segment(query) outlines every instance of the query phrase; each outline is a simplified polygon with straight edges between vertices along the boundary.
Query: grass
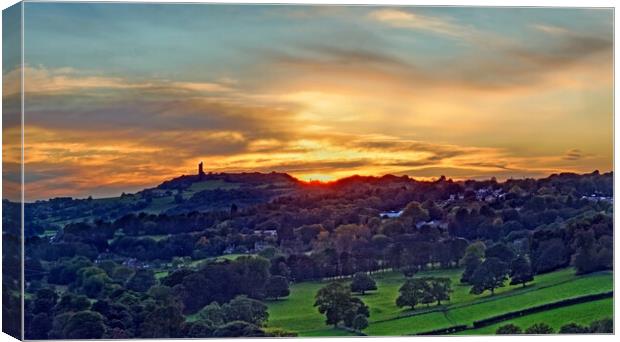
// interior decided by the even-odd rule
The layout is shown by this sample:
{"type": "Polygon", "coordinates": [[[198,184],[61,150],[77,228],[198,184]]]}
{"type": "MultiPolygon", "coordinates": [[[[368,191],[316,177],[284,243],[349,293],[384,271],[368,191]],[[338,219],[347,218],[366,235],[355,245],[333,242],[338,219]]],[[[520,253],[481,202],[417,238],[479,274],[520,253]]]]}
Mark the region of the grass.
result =
{"type": "MultiPolygon", "coordinates": [[[[398,289],[404,281],[404,277],[399,273],[386,273],[374,275],[379,290],[359,297],[370,307],[370,326],[363,331],[370,335],[406,335],[462,324],[471,325],[473,321],[503,313],[585,294],[605,292],[613,289],[612,272],[603,272],[581,276],[574,276],[574,269],[568,268],[559,271],[537,276],[534,282],[524,288],[520,286],[507,286],[496,290],[495,295],[486,294],[477,296],[469,293],[470,286],[459,284],[459,279],[462,271],[457,269],[422,272],[415,276],[438,276],[451,278],[454,291],[451,296],[451,300],[439,306],[433,305],[429,307],[419,306],[413,311],[396,307],[395,300],[398,295],[398,289]]],[[[291,285],[291,295],[286,299],[268,302],[270,315],[269,326],[298,332],[302,336],[320,336],[331,331],[324,323],[324,317],[313,306],[315,293],[327,282],[305,282],[291,285]]]]}
{"type": "Polygon", "coordinates": [[[186,191],[192,194],[195,193],[206,190],[211,190],[220,189],[224,190],[231,189],[237,189],[242,185],[238,183],[233,183],[227,182],[223,180],[207,180],[209,181],[197,182],[193,183],[186,191]]]}
{"type": "Polygon", "coordinates": [[[357,336],[353,333],[343,329],[329,328],[324,328],[326,329],[321,329],[304,332],[299,334],[298,336],[305,337],[329,337],[350,336],[357,336]]]}
{"type": "Polygon", "coordinates": [[[141,235],[138,237],[143,238],[149,238],[155,241],[159,241],[164,239],[170,236],[169,234],[163,234],[159,235],[141,235]]]}
{"type": "Polygon", "coordinates": [[[520,327],[524,330],[533,324],[543,322],[551,326],[554,330],[557,333],[562,326],[571,322],[587,326],[593,321],[613,316],[613,298],[607,298],[590,302],[573,305],[524,316],[477,329],[473,329],[460,332],[459,335],[473,335],[494,334],[498,327],[509,323],[514,324],[520,327]]]}
{"type": "Polygon", "coordinates": [[[166,196],[162,197],[153,198],[148,206],[140,211],[151,214],[158,214],[174,207],[177,205],[174,200],[174,196],[166,196]]]}
{"type": "Polygon", "coordinates": [[[159,280],[167,276],[168,276],[169,272],[167,271],[159,271],[155,272],[155,278],[159,280]]]}

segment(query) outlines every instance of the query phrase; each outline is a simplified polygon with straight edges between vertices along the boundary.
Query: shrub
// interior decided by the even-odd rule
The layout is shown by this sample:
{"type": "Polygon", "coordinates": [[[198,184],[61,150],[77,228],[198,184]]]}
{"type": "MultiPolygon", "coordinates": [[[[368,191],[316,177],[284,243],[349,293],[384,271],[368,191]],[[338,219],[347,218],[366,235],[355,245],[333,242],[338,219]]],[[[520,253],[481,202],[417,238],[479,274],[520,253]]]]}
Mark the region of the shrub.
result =
{"type": "Polygon", "coordinates": [[[590,331],[589,327],[579,325],[575,323],[570,323],[565,325],[564,325],[560,328],[559,333],[562,334],[578,334],[589,333],[590,331]]]}
{"type": "Polygon", "coordinates": [[[552,327],[544,323],[537,323],[525,329],[525,334],[551,334],[554,332],[552,327]]]}
{"type": "Polygon", "coordinates": [[[520,327],[513,324],[508,324],[500,326],[496,331],[496,334],[505,334],[509,335],[520,334],[522,333],[522,329],[520,327]]]}

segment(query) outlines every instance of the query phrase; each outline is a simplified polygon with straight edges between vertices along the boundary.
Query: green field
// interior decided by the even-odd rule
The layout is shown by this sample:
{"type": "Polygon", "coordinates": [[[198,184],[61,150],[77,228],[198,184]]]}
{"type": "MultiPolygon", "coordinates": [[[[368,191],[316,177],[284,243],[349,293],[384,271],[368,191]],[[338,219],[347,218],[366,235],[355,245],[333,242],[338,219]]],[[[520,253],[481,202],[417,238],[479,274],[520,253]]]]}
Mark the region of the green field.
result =
{"type": "Polygon", "coordinates": [[[610,317],[613,315],[613,297],[599,300],[563,307],[508,320],[495,324],[477,329],[466,330],[457,334],[469,335],[494,334],[498,327],[510,323],[514,324],[520,327],[524,330],[533,324],[543,322],[551,326],[557,334],[561,327],[569,322],[573,322],[582,325],[589,325],[592,321],[610,317]]]}
{"type": "MultiPolygon", "coordinates": [[[[462,324],[471,325],[473,321],[508,312],[578,296],[609,291],[613,289],[612,272],[604,272],[575,277],[573,269],[569,268],[536,277],[535,281],[524,288],[520,286],[508,286],[498,289],[495,295],[486,294],[478,296],[469,294],[469,286],[458,284],[462,270],[443,270],[423,272],[416,276],[439,276],[451,278],[454,290],[450,301],[439,307],[433,305],[429,307],[419,306],[413,311],[396,307],[394,301],[405,278],[399,273],[387,273],[374,275],[379,290],[360,297],[370,306],[370,326],[363,332],[369,335],[407,335],[462,324]]],[[[325,282],[307,282],[292,285],[290,298],[269,302],[270,319],[268,325],[298,332],[300,336],[332,335],[335,331],[324,324],[324,318],[313,306],[315,294],[325,282]]],[[[350,333],[342,331],[345,335],[350,333]]]]}

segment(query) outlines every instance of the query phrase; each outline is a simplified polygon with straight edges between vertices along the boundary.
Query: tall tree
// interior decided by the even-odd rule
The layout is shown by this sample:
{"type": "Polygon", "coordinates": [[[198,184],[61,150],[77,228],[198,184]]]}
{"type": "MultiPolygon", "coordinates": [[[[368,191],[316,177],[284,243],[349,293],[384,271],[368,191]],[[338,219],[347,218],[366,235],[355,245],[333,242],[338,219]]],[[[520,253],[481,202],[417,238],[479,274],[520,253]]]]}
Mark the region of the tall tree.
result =
{"type": "Polygon", "coordinates": [[[135,273],[128,281],[126,285],[127,289],[139,292],[146,292],[149,288],[157,283],[157,281],[152,270],[148,269],[138,269],[135,273]]]}
{"type": "Polygon", "coordinates": [[[148,313],[140,327],[141,334],[140,336],[144,338],[170,338],[181,337],[182,325],[185,320],[180,308],[175,305],[164,305],[162,306],[155,306],[152,308],[148,309],[148,313]]]}
{"type": "Polygon", "coordinates": [[[491,246],[485,250],[485,257],[488,258],[495,257],[499,259],[503,262],[509,264],[516,256],[514,251],[511,247],[504,243],[500,242],[495,244],[491,246]]]}
{"type": "Polygon", "coordinates": [[[222,309],[224,316],[226,322],[238,321],[242,321],[250,323],[260,327],[267,321],[269,316],[266,305],[263,302],[243,296],[237,296],[228,303],[222,305],[222,309]]]}
{"type": "Polygon", "coordinates": [[[418,278],[416,279],[409,279],[400,287],[399,292],[400,293],[396,300],[396,306],[401,307],[409,306],[413,310],[417,304],[421,303],[425,294],[427,290],[426,285],[424,280],[418,278]]]}
{"type": "Polygon", "coordinates": [[[463,258],[461,262],[464,267],[464,270],[460,280],[461,283],[466,283],[470,282],[470,280],[475,271],[482,263],[482,258],[475,254],[471,253],[467,253],[463,258]]]}
{"type": "Polygon", "coordinates": [[[525,255],[521,255],[512,261],[511,267],[511,271],[510,275],[511,279],[510,285],[522,284],[523,287],[525,287],[526,283],[534,280],[531,264],[528,257],[525,255]]]}
{"type": "Polygon", "coordinates": [[[473,294],[480,294],[487,290],[494,294],[494,290],[499,287],[503,287],[509,271],[507,264],[496,258],[487,258],[476,270],[470,280],[472,287],[470,292],[473,294]]]}
{"type": "Polygon", "coordinates": [[[432,297],[436,302],[437,300],[437,305],[441,305],[441,300],[450,300],[450,293],[452,292],[451,285],[451,280],[448,278],[429,278],[429,290],[432,297]]]}
{"type": "Polygon", "coordinates": [[[470,279],[474,272],[481,264],[485,253],[486,248],[483,242],[477,241],[468,246],[465,251],[465,255],[463,257],[460,262],[465,268],[460,281],[463,283],[467,283],[470,279]]]}
{"type": "Polygon", "coordinates": [[[271,298],[279,299],[281,297],[287,297],[290,293],[288,280],[282,276],[271,276],[269,279],[265,288],[266,297],[271,298]]]}
{"type": "Polygon", "coordinates": [[[360,293],[364,295],[366,291],[371,291],[377,289],[376,283],[372,277],[367,274],[363,272],[359,272],[354,275],[350,286],[352,292],[356,292],[360,293]]]}
{"type": "Polygon", "coordinates": [[[358,298],[352,297],[349,287],[342,283],[332,282],[319,290],[316,295],[316,300],[314,306],[318,307],[318,311],[326,316],[326,324],[330,324],[336,327],[342,322],[349,327],[353,324],[355,317],[360,314],[369,317],[369,312],[368,307],[358,298]]]}
{"type": "Polygon", "coordinates": [[[98,313],[90,311],[83,311],[73,314],[64,327],[63,332],[64,338],[71,339],[100,339],[105,331],[105,327],[103,317],[98,313]]]}

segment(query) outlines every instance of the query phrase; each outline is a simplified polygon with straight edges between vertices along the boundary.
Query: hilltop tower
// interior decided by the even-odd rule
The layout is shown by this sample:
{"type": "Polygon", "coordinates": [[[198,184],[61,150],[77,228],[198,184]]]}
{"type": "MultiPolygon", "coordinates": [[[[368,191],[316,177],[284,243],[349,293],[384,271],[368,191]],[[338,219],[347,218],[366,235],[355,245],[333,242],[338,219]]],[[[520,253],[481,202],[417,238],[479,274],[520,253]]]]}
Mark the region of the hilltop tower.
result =
{"type": "Polygon", "coordinates": [[[198,175],[201,179],[205,174],[203,168],[203,162],[201,161],[198,165],[198,175]]]}

